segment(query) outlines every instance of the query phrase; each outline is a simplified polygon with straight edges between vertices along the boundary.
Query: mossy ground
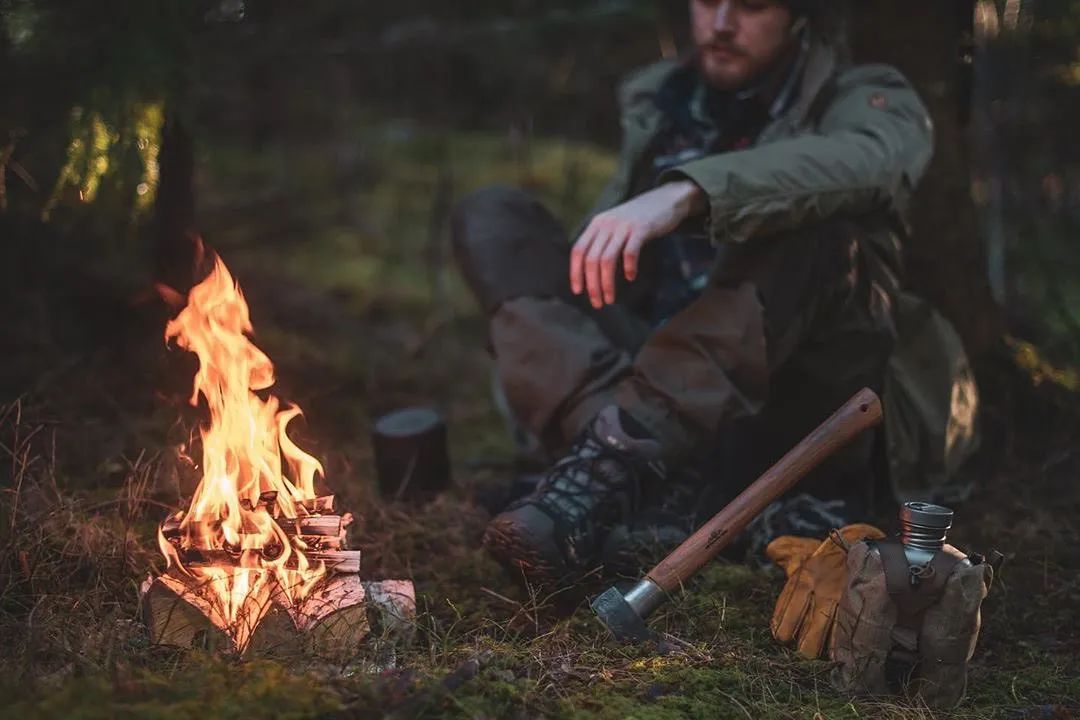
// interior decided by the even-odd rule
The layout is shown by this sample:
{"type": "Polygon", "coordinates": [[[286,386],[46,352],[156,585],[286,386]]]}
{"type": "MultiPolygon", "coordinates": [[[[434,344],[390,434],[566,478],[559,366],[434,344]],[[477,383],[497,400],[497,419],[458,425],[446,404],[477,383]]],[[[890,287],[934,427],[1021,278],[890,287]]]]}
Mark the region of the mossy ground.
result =
{"type": "Polygon", "coordinates": [[[138,580],[162,565],[154,540],[155,524],[191,490],[193,478],[174,447],[189,440],[198,414],[186,406],[191,360],[159,345],[165,310],[150,303],[130,304],[133,280],[84,265],[77,283],[55,298],[26,295],[10,327],[36,356],[7,368],[21,395],[0,411],[0,457],[11,472],[0,503],[0,639],[0,702],[5,717],[136,718],[402,717],[495,718],[1021,718],[1062,717],[1080,701],[1080,548],[1076,398],[1045,373],[1025,376],[1005,353],[983,369],[986,443],[967,471],[978,475],[978,495],[959,510],[954,540],[962,546],[1005,550],[1009,560],[985,605],[983,636],[972,667],[968,700],[955,713],[936,713],[902,702],[854,702],[830,689],[826,664],[802,660],[772,642],[767,622],[782,581],[778,574],[718,560],[652,621],[673,638],[662,646],[624,647],[610,643],[585,604],[529,594],[484,555],[478,541],[490,509],[498,505],[514,455],[489,399],[483,323],[449,265],[444,236],[446,200],[493,181],[527,185],[572,224],[612,167],[612,156],[589,146],[485,136],[448,136],[370,127],[344,146],[328,142],[257,153],[231,146],[205,148],[200,163],[205,237],[233,269],[249,297],[258,342],[278,364],[280,393],[303,406],[307,420],[297,433],[327,464],[327,485],[358,517],[353,542],[364,551],[365,577],[411,577],[418,590],[417,640],[399,652],[395,669],[371,669],[362,658],[341,667],[274,657],[241,660],[148,646],[137,618],[138,580]],[[421,509],[377,498],[367,437],[373,416],[415,401],[438,406],[449,418],[455,489],[421,509]],[[484,659],[479,672],[451,691],[442,680],[472,658],[484,659]]]}

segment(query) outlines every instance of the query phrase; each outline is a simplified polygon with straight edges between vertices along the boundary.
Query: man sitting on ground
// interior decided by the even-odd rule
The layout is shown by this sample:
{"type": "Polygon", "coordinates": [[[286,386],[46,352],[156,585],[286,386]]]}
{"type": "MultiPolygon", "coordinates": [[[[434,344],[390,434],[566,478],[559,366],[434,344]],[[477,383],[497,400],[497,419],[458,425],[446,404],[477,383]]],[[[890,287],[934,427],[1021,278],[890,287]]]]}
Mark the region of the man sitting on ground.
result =
{"type": "MultiPolygon", "coordinates": [[[[469,284],[490,317],[490,339],[500,383],[513,416],[551,452],[561,454],[534,492],[492,519],[483,541],[493,556],[537,585],[565,584],[602,563],[616,564],[644,544],[673,545],[863,386],[880,390],[894,341],[892,301],[898,289],[905,206],[932,155],[932,126],[925,107],[903,76],[892,67],[847,65],[837,0],[690,0],[695,52],[685,60],[660,62],[631,76],[618,91],[624,132],[619,168],[572,246],[551,214],[523,192],[499,187],[482,190],[460,203],[454,218],[454,249],[469,284]]],[[[825,529],[853,521],[864,512],[873,483],[874,437],[869,434],[802,484],[803,491],[828,503],[807,500],[825,529]]]]}

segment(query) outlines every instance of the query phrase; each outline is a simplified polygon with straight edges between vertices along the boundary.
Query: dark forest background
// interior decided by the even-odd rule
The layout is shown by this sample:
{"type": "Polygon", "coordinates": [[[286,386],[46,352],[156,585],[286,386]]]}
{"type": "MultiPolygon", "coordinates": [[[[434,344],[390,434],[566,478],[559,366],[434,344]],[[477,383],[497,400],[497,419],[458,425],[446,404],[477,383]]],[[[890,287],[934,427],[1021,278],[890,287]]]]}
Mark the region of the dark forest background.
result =
{"type": "MultiPolygon", "coordinates": [[[[479,649],[495,649],[500,658],[476,690],[450,699],[425,695],[424,712],[465,717],[622,717],[647,702],[660,718],[729,706],[734,717],[853,717],[842,698],[826,698],[821,669],[793,662],[761,637],[778,579],[722,564],[664,620],[699,647],[668,666],[582,638],[589,619],[542,620],[533,599],[518,597],[475,545],[512,463],[512,449],[490,399],[482,321],[450,264],[446,223],[455,199],[493,181],[526,186],[571,226],[579,220],[613,166],[619,135],[613,88],[627,70],[686,49],[686,5],[680,0],[507,0],[359,2],[268,0],[0,0],[0,533],[0,664],[0,683],[23,716],[186,716],[194,702],[221,716],[304,715],[334,707],[387,708],[479,649]],[[162,563],[153,541],[155,524],[192,489],[174,447],[188,438],[200,417],[185,404],[194,365],[160,341],[169,310],[153,287],[159,281],[183,292],[191,285],[195,236],[222,255],[249,297],[258,341],[278,365],[280,392],[306,409],[302,438],[327,464],[329,485],[363,518],[356,531],[366,574],[415,577],[421,594],[420,640],[390,681],[330,672],[268,663],[238,667],[147,649],[136,624],[136,581],[162,563]],[[421,509],[378,500],[372,477],[369,426],[378,413],[411,403],[434,404],[449,418],[455,478],[453,494],[421,509]],[[205,680],[229,674],[225,688],[205,680]]],[[[1077,702],[1080,493],[1076,492],[1080,327],[1080,1],[1074,0],[861,0],[852,16],[854,57],[896,64],[914,81],[934,115],[938,141],[934,164],[916,199],[907,264],[910,285],[934,301],[957,327],[974,362],[983,399],[983,449],[964,471],[978,477],[976,497],[958,512],[958,539],[1006,548],[1011,567],[992,595],[970,703],[957,717],[1038,717],[1077,702]]],[[[903,704],[858,707],[884,717],[930,717],[903,704]]]]}
{"type": "MultiPolygon", "coordinates": [[[[384,173],[403,155],[422,179],[412,189],[413,215],[445,204],[485,180],[474,141],[502,160],[509,178],[559,196],[556,205],[567,222],[578,219],[619,140],[613,87],[628,69],[687,49],[685,4],[676,0],[598,0],[594,2],[435,3],[231,2],[40,2],[5,0],[3,10],[3,206],[10,233],[37,232],[80,236],[79,246],[106,267],[114,254],[147,273],[184,285],[184,234],[199,232],[220,248],[246,243],[311,243],[330,226],[352,236],[410,234],[404,220],[369,197],[391,181],[384,173]],[[256,216],[272,227],[265,233],[246,222],[256,216]]],[[[919,196],[909,257],[911,283],[943,307],[977,356],[1000,336],[1006,325],[1063,362],[1080,350],[1080,332],[1067,238],[1077,217],[1077,186],[1072,131],[1080,75],[1075,49],[1080,6],[1069,0],[956,0],[902,4],[874,0],[855,4],[853,43],[855,59],[897,64],[912,78],[933,110],[938,136],[936,163],[919,196]]]]}

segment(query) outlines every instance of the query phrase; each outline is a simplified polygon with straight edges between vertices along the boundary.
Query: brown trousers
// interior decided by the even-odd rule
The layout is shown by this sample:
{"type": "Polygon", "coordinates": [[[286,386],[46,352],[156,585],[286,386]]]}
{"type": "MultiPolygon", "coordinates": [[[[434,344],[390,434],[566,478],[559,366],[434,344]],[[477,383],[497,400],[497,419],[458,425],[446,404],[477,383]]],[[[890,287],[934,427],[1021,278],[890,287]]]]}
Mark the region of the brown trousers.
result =
{"type": "MultiPolygon", "coordinates": [[[[651,290],[649,253],[643,256],[641,279],[618,287],[618,304],[596,311],[568,290],[569,241],[552,215],[524,191],[494,186],[467,197],[455,208],[453,246],[463,274],[490,319],[489,334],[497,372],[513,414],[554,452],[566,445],[604,406],[615,402],[659,438],[674,462],[710,456],[735,489],[744,486],[863,386],[880,391],[894,338],[890,304],[897,285],[899,245],[883,218],[838,219],[786,233],[721,248],[716,269],[701,296],[654,331],[642,318],[651,290]]],[[[868,472],[875,438],[867,435],[801,487],[825,497],[848,494],[836,483],[866,482],[847,478],[868,472]]]]}

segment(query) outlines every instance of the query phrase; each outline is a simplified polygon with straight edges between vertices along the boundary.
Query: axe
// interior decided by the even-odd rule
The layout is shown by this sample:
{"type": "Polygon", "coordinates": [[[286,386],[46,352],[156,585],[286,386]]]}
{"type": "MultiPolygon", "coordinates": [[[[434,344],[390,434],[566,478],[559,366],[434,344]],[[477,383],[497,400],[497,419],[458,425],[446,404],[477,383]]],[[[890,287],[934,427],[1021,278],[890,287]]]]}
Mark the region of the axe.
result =
{"type": "Polygon", "coordinates": [[[617,640],[641,642],[653,637],[645,620],[666,600],[667,596],[695,574],[772,502],[789,490],[806,474],[864,430],[881,423],[882,411],[880,400],[872,390],[863,388],[776,463],[651,570],[624,595],[614,586],[592,600],[591,607],[617,640]]]}

